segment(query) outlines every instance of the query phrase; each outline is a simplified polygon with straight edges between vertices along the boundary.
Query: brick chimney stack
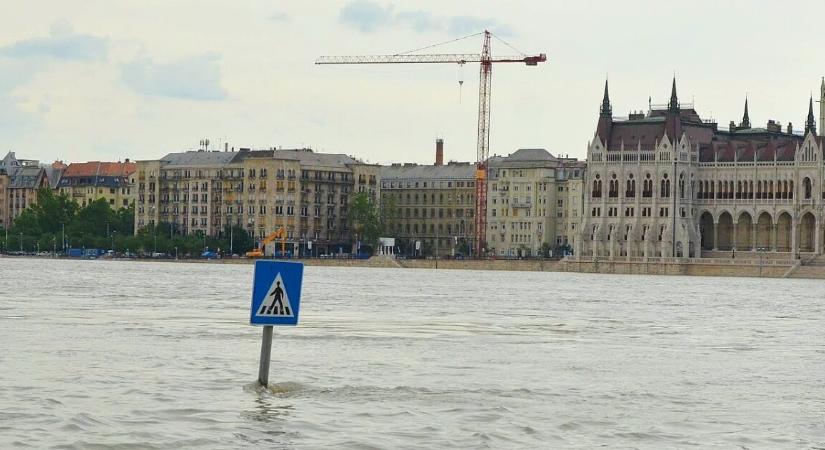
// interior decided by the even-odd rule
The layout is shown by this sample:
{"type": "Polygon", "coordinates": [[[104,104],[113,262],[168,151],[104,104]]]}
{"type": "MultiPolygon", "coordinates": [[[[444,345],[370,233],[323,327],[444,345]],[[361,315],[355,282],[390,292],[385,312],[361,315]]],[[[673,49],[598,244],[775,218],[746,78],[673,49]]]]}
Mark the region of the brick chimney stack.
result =
{"type": "Polygon", "coordinates": [[[443,145],[444,147],[443,139],[437,139],[436,142],[436,149],[435,166],[439,166],[443,165],[443,145]]]}

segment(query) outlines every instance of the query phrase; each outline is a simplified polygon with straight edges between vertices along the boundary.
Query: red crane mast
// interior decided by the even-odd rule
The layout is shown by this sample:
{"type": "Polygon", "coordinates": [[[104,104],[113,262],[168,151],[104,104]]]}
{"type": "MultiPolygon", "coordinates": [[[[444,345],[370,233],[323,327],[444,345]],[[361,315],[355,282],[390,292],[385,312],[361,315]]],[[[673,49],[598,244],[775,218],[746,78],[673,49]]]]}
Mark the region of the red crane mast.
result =
{"type": "Polygon", "coordinates": [[[489,156],[490,111],[492,66],[495,63],[522,63],[532,67],[546,60],[546,54],[496,57],[491,57],[490,44],[492,33],[486,30],[482,33],[484,37],[481,54],[414,54],[410,52],[392,55],[334,56],[323,56],[318,58],[315,63],[320,65],[333,64],[414,64],[453,63],[462,65],[467,63],[476,62],[480,63],[480,68],[476,172],[475,177],[476,200],[475,209],[475,256],[481,258],[486,240],[487,192],[487,163],[489,156]]]}

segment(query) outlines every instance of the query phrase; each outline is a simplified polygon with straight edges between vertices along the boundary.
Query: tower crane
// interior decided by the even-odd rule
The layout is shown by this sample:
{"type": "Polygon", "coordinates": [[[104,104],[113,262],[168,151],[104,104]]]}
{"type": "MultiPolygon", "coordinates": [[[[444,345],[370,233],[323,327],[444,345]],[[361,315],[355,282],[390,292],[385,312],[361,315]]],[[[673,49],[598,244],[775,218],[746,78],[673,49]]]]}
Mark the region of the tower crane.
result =
{"type": "Polygon", "coordinates": [[[452,63],[462,65],[469,63],[480,63],[477,146],[477,154],[475,176],[475,257],[481,257],[486,240],[487,188],[487,165],[489,154],[490,110],[492,67],[493,63],[522,63],[528,66],[535,66],[547,60],[546,54],[492,57],[490,47],[491,37],[496,37],[486,29],[484,32],[447,42],[452,42],[484,34],[481,54],[419,54],[414,52],[435,46],[430,46],[404,53],[389,55],[335,56],[320,56],[315,63],[319,65],[336,64],[423,64],[452,63]]]}

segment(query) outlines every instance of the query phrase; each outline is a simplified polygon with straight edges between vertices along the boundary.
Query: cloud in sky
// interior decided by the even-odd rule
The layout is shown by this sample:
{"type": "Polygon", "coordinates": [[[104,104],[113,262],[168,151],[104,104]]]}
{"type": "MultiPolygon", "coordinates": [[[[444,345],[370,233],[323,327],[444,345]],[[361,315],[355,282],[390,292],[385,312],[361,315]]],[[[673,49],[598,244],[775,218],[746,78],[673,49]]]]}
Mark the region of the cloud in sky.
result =
{"type": "Polygon", "coordinates": [[[275,22],[285,23],[290,21],[290,17],[285,13],[281,12],[276,12],[269,16],[269,19],[275,22]]]}
{"type": "Polygon", "coordinates": [[[471,16],[443,16],[435,15],[423,10],[404,10],[396,12],[393,4],[385,6],[371,0],[353,0],[344,6],[339,13],[339,22],[364,33],[370,33],[391,25],[400,25],[411,29],[417,32],[443,32],[453,35],[464,35],[482,31],[488,29],[501,36],[510,36],[514,34],[510,27],[491,18],[483,18],[471,16]]]}
{"type": "Polygon", "coordinates": [[[221,75],[219,63],[220,57],[213,52],[200,55],[192,56],[169,62],[156,62],[148,57],[140,57],[122,66],[121,71],[121,76],[124,83],[135,92],[143,95],[150,96],[206,101],[213,100],[223,100],[227,98],[227,94],[221,83],[221,75]]]}
{"type": "Polygon", "coordinates": [[[59,60],[94,61],[106,60],[109,42],[104,38],[86,34],[76,34],[68,22],[62,21],[52,25],[49,36],[45,37],[38,37],[21,40],[0,48],[0,55],[12,58],[51,58],[59,60]]]}
{"type": "Polygon", "coordinates": [[[25,95],[14,94],[16,90],[30,82],[33,76],[42,70],[43,63],[38,61],[22,60],[0,57],[0,105],[4,105],[0,110],[0,135],[7,139],[12,139],[20,137],[32,132],[42,121],[42,116],[47,111],[41,111],[38,115],[23,106],[27,99],[25,95]]]}
{"type": "Polygon", "coordinates": [[[344,6],[341,10],[339,16],[339,20],[344,24],[365,33],[373,32],[386,25],[390,24],[394,19],[392,6],[383,7],[377,3],[369,0],[353,0],[344,6]]]}

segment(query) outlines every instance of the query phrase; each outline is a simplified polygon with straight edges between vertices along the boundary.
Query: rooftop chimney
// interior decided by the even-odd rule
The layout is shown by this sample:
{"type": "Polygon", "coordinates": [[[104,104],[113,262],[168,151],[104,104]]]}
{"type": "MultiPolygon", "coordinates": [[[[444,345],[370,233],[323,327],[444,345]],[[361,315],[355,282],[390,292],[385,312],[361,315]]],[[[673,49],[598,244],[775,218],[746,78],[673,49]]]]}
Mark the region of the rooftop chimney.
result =
{"type": "Polygon", "coordinates": [[[436,142],[436,149],[435,166],[439,166],[443,165],[443,139],[437,139],[436,142]]]}

